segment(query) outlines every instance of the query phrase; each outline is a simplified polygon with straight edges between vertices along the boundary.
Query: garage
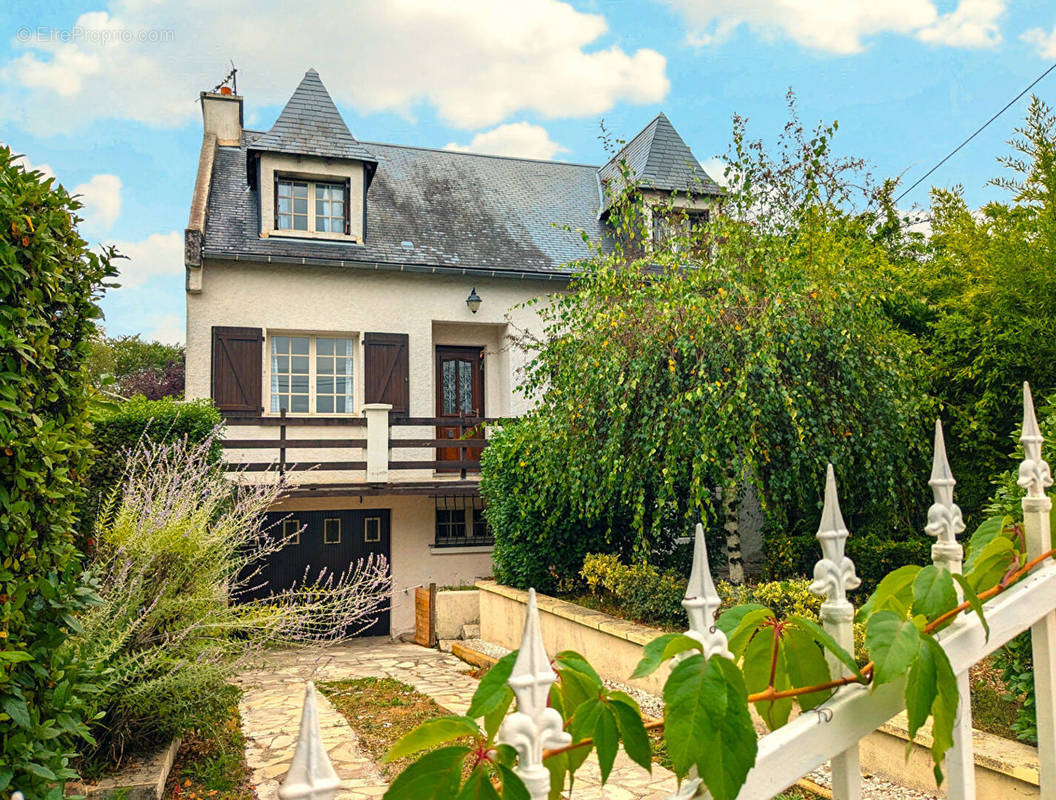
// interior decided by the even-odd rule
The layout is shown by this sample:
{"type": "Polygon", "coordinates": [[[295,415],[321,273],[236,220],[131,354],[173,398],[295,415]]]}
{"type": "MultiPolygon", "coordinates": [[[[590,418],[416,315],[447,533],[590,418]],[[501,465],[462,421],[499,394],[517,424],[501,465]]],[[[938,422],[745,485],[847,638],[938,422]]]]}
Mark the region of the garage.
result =
{"type": "MultiPolygon", "coordinates": [[[[337,574],[345,573],[359,561],[371,555],[383,556],[390,561],[390,509],[370,509],[366,510],[325,510],[273,512],[265,516],[264,531],[275,538],[286,538],[290,541],[261,568],[259,588],[247,594],[247,599],[261,599],[299,583],[316,581],[321,571],[337,574]]],[[[386,606],[374,623],[355,634],[361,636],[388,636],[390,631],[390,609],[386,606]]]]}

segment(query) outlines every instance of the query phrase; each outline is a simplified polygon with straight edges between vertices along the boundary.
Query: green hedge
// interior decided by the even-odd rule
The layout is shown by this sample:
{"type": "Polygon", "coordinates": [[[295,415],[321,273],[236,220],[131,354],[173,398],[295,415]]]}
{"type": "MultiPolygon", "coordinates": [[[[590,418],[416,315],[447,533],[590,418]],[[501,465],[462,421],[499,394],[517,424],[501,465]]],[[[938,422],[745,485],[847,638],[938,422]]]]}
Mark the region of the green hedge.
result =
{"type": "Polygon", "coordinates": [[[80,484],[90,462],[87,377],[86,364],[100,311],[95,302],[102,282],[116,274],[108,255],[96,256],[76,231],[78,202],[39,172],[26,172],[7,147],[0,147],[0,796],[18,788],[29,798],[61,798],[66,781],[76,776],[69,763],[72,752],[86,734],[93,686],[78,657],[64,644],[91,592],[83,583],[80,559],[73,538],[80,484]]]}
{"type": "MultiPolygon", "coordinates": [[[[87,483],[88,491],[83,505],[80,529],[84,537],[90,537],[96,518],[112,492],[121,483],[127,461],[127,453],[136,447],[147,434],[153,442],[164,443],[186,438],[196,442],[204,441],[221,423],[222,417],[210,400],[178,401],[171,398],[148,400],[140,396],[120,403],[99,413],[94,421],[91,440],[97,451],[97,455],[89,473],[87,483]]],[[[221,453],[221,446],[218,440],[214,446],[214,457],[219,460],[221,453]]]]}

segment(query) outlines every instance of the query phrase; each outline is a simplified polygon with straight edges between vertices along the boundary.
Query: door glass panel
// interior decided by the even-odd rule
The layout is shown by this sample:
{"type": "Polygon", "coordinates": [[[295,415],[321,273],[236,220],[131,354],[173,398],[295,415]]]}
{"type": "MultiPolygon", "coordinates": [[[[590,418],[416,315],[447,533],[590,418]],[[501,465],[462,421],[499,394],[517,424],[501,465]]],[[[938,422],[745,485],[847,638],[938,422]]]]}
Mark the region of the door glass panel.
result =
{"type": "Polygon", "coordinates": [[[444,415],[458,415],[457,398],[457,385],[456,362],[450,360],[442,362],[442,402],[444,415]]]}
{"type": "Polygon", "coordinates": [[[459,369],[459,411],[467,416],[472,415],[474,410],[473,395],[473,363],[465,360],[458,361],[459,369]]]}

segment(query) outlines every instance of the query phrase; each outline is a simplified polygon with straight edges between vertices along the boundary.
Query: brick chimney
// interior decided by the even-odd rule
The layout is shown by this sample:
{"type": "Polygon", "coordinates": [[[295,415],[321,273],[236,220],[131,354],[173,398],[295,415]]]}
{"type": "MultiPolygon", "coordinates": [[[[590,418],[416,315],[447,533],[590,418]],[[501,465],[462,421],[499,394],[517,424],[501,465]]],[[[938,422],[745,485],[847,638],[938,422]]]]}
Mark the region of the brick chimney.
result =
{"type": "Polygon", "coordinates": [[[202,91],[199,95],[202,107],[204,130],[206,134],[216,134],[217,144],[221,146],[240,146],[243,117],[243,98],[232,93],[229,87],[223,86],[220,93],[202,91]]]}

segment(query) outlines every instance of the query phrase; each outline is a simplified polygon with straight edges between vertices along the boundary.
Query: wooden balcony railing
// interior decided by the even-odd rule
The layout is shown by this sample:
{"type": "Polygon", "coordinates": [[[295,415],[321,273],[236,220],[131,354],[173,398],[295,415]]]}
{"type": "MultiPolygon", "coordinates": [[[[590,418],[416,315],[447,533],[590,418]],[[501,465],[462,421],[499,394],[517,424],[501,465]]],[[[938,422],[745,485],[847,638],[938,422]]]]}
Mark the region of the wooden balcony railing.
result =
{"type": "Polygon", "coordinates": [[[488,443],[485,434],[486,426],[499,422],[499,418],[402,417],[389,419],[389,406],[382,404],[368,404],[362,417],[336,418],[288,417],[284,411],[279,417],[263,417],[242,423],[276,428],[276,436],[265,438],[225,438],[222,444],[225,450],[267,451],[271,457],[251,460],[225,461],[225,468],[231,471],[255,472],[274,471],[281,473],[309,470],[326,471],[365,471],[368,483],[389,483],[391,471],[426,470],[455,473],[464,481],[468,474],[479,470],[481,454],[488,443]],[[350,430],[350,437],[316,438],[290,438],[289,428],[345,426],[350,430]],[[357,460],[306,460],[297,458],[289,452],[321,449],[338,451],[357,460]],[[409,428],[432,428],[429,436],[403,437],[394,434],[409,428]],[[392,458],[393,450],[400,451],[400,458],[392,458]]]}

